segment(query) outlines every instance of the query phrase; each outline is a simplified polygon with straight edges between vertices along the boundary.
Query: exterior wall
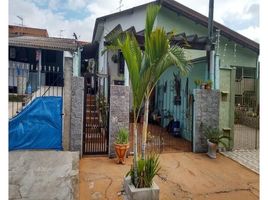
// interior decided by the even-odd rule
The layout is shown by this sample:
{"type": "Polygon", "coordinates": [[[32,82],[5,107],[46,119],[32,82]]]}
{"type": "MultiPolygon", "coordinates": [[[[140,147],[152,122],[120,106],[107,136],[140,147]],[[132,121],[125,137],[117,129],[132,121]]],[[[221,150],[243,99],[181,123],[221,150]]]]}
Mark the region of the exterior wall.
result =
{"type": "Polygon", "coordinates": [[[72,91],[71,96],[72,94],[71,109],[71,124],[70,149],[72,151],[79,151],[81,156],[82,155],[82,151],[83,125],[84,103],[84,78],[82,77],[72,77],[72,91]]]}
{"type": "Polygon", "coordinates": [[[164,127],[168,125],[169,119],[166,117],[169,112],[177,122],[178,119],[183,130],[181,136],[188,140],[192,140],[192,135],[187,128],[186,115],[186,104],[187,98],[185,94],[186,80],[188,76],[188,86],[189,94],[191,94],[193,89],[196,87],[194,81],[194,80],[198,79],[205,80],[207,76],[207,65],[205,61],[201,61],[193,64],[193,66],[187,77],[185,76],[181,76],[181,105],[174,105],[174,96],[176,95],[174,89],[174,74],[179,74],[179,70],[175,66],[170,68],[163,74],[158,83],[156,87],[156,101],[155,103],[157,108],[160,112],[163,120],[162,119],[161,125],[164,127]],[[163,91],[165,83],[167,81],[167,87],[166,92],[163,91]]]}
{"type": "Polygon", "coordinates": [[[257,63],[258,57],[257,53],[254,52],[249,49],[245,48],[240,45],[237,44],[235,48],[235,42],[231,41],[230,41],[222,36],[220,36],[220,46],[219,50],[220,60],[220,67],[240,66],[249,67],[257,67],[257,63]]]}
{"type": "MultiPolygon", "coordinates": [[[[218,51],[220,62],[220,67],[229,68],[233,66],[257,67],[258,59],[258,54],[249,49],[244,47],[228,39],[223,36],[220,36],[219,50],[218,51]]],[[[221,69],[219,77],[220,85],[220,90],[228,92],[226,101],[221,100],[220,107],[220,128],[230,132],[230,134],[233,139],[234,115],[234,94],[235,74],[235,70],[229,69],[221,69]]],[[[162,8],[157,18],[157,25],[165,27],[167,31],[173,30],[177,33],[185,32],[187,36],[193,34],[198,34],[198,36],[207,36],[207,28],[192,21],[188,19],[183,16],[179,16],[175,13],[165,8],[162,8]]],[[[200,57],[206,52],[204,51],[200,51],[198,52],[186,50],[186,55],[190,55],[192,59],[200,57]]],[[[159,82],[163,81],[164,77],[163,76],[159,82]]],[[[193,75],[192,71],[190,76],[194,76],[193,75]]],[[[230,144],[232,147],[232,140],[230,144]]],[[[207,80],[207,74],[205,78],[207,80]]],[[[166,123],[163,124],[166,125],[166,123]]]]}
{"type": "Polygon", "coordinates": [[[70,142],[70,136],[71,116],[71,91],[72,85],[71,87],[72,71],[72,64],[73,66],[71,54],[66,53],[64,52],[64,88],[63,107],[64,113],[63,120],[64,118],[63,135],[62,139],[63,141],[63,149],[65,150],[69,150],[70,142]]]}
{"type": "MultiPolygon", "coordinates": [[[[220,36],[219,51],[218,49],[219,59],[219,67],[224,68],[235,66],[256,67],[258,58],[258,55],[250,49],[243,47],[228,39],[223,36],[220,36]]],[[[185,99],[182,99],[182,103],[181,106],[172,106],[174,97],[173,80],[173,72],[179,73],[174,66],[164,74],[159,81],[156,88],[156,93],[157,97],[162,97],[162,99],[156,98],[156,104],[158,108],[162,113],[162,117],[166,116],[167,110],[178,120],[183,121],[185,109],[185,99]],[[167,83],[167,92],[163,93],[163,87],[166,81],[167,83]]],[[[164,7],[162,7],[156,19],[155,26],[163,26],[168,31],[174,30],[176,34],[184,32],[187,35],[196,34],[199,36],[207,36],[207,27],[206,27],[173,12],[164,7]]],[[[100,41],[99,52],[100,56],[103,48],[104,36],[112,30],[116,25],[120,24],[124,30],[132,26],[134,26],[137,32],[144,29],[145,21],[145,7],[144,9],[134,10],[131,14],[109,18],[104,23],[104,27],[100,41]]],[[[232,99],[234,95],[233,92],[230,78],[234,76],[233,71],[231,74],[220,69],[219,79],[220,85],[220,90],[228,90],[232,96],[228,97],[228,102],[222,102],[220,106],[220,128],[231,128],[231,133],[232,135],[233,111],[234,103],[232,99]]],[[[207,68],[207,64],[194,63],[193,68],[189,75],[189,89],[190,91],[195,88],[194,83],[195,78],[204,80],[208,79],[207,68]]],[[[108,72],[108,67],[107,51],[104,55],[99,57],[99,72],[104,73],[108,72]]],[[[189,60],[204,57],[207,51],[185,50],[187,57],[188,55],[189,60]]],[[[181,94],[185,88],[186,78],[181,76],[181,94]]],[[[161,126],[166,126],[168,122],[168,118],[165,118],[161,126]]],[[[183,137],[190,139],[187,135],[183,135],[183,137]]]]}
{"type": "Polygon", "coordinates": [[[108,153],[110,158],[115,157],[114,145],[115,135],[117,131],[121,128],[126,128],[128,131],[129,127],[129,87],[127,86],[115,85],[111,85],[110,88],[110,102],[109,123],[109,148],[108,153]]]}
{"type": "MultiPolygon", "coordinates": [[[[257,53],[250,50],[237,44],[235,49],[235,42],[228,39],[223,36],[220,36],[220,45],[219,52],[221,63],[221,67],[224,67],[225,65],[230,66],[232,65],[235,66],[256,67],[258,57],[257,53]]],[[[157,22],[156,26],[162,26],[168,31],[172,30],[176,33],[181,33],[185,32],[186,35],[196,34],[199,36],[207,36],[208,32],[207,33],[207,28],[202,25],[198,24],[191,20],[190,20],[183,16],[180,16],[164,7],[162,7],[157,17],[157,22]]],[[[194,56],[199,53],[195,52],[191,52],[191,56],[196,57],[194,56]]]]}
{"type": "Polygon", "coordinates": [[[132,26],[134,26],[137,32],[144,29],[145,25],[146,8],[141,8],[139,9],[133,10],[133,12],[126,14],[123,16],[116,16],[108,18],[106,20],[104,23],[104,29],[100,38],[99,44],[99,72],[102,73],[106,73],[108,72],[107,67],[107,53],[106,51],[103,55],[101,54],[104,49],[104,37],[111,31],[112,31],[119,23],[124,31],[132,26]]]}
{"type": "Polygon", "coordinates": [[[194,124],[193,131],[193,151],[196,152],[207,152],[207,142],[204,136],[204,134],[202,128],[201,123],[205,124],[206,126],[217,127],[219,126],[219,111],[220,95],[220,91],[216,90],[194,89],[193,94],[194,92],[194,116],[193,120],[194,124]]]}
{"type": "Polygon", "coordinates": [[[181,33],[185,32],[186,35],[197,34],[200,36],[206,36],[207,34],[207,28],[190,20],[183,16],[178,16],[178,14],[164,7],[162,7],[157,17],[157,26],[162,26],[168,31],[174,30],[176,34],[177,33],[181,33]]]}
{"type": "Polygon", "coordinates": [[[234,94],[235,88],[235,84],[234,86],[235,80],[235,68],[221,68],[220,71],[220,81],[221,79],[220,86],[221,95],[220,106],[220,110],[219,117],[220,119],[219,128],[228,132],[230,135],[232,139],[230,143],[231,147],[232,147],[233,142],[234,126],[234,113],[235,111],[234,106],[235,106],[234,102],[235,92],[234,94]]]}
{"type": "Polygon", "coordinates": [[[118,70],[119,66],[119,63],[114,63],[111,58],[112,58],[112,56],[117,52],[108,51],[107,54],[107,63],[109,67],[109,71],[110,79],[111,80],[110,83],[113,84],[114,82],[114,80],[124,80],[124,74],[119,74],[118,70]]]}

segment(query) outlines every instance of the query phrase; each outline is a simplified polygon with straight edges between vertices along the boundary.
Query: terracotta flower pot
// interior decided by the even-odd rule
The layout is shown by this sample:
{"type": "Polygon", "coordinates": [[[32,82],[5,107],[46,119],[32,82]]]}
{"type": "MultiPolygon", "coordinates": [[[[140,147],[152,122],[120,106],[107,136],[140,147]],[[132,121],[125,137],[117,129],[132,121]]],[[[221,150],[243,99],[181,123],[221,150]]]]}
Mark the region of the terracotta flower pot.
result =
{"type": "Polygon", "coordinates": [[[207,139],[208,149],[207,155],[211,158],[215,159],[216,158],[217,144],[213,143],[208,140],[207,139]]]}
{"type": "Polygon", "coordinates": [[[125,144],[114,144],[115,146],[115,150],[117,157],[117,162],[118,164],[122,163],[120,164],[125,164],[125,160],[127,152],[129,148],[129,143],[125,144]]]}
{"type": "Polygon", "coordinates": [[[207,84],[205,85],[205,89],[210,90],[211,90],[211,85],[207,84]]]}

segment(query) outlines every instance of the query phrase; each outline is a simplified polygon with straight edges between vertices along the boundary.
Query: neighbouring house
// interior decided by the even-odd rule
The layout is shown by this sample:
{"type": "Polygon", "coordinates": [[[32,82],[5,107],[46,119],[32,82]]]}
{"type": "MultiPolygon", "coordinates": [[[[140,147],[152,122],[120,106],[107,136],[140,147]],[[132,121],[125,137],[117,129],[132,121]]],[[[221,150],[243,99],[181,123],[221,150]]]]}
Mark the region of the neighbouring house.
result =
{"type": "MultiPolygon", "coordinates": [[[[81,56],[82,46],[88,43],[84,42],[78,41],[74,39],[64,38],[43,37],[29,36],[20,36],[16,37],[9,37],[9,87],[10,91],[17,91],[17,77],[20,72],[28,72],[23,74],[28,78],[24,81],[24,85],[21,92],[25,93],[30,80],[32,90],[36,90],[36,89],[39,84],[44,85],[52,85],[55,78],[55,74],[50,73],[49,71],[53,72],[53,70],[59,72],[57,75],[58,76],[62,75],[64,70],[63,68],[64,64],[64,57],[69,57],[73,58],[73,69],[74,73],[79,73],[75,71],[80,71],[81,65],[81,56]],[[21,71],[17,68],[22,65],[26,67],[21,71]],[[37,69],[41,67],[41,71],[37,69]]],[[[57,82],[58,86],[63,85],[63,79],[57,82]]]]}
{"type": "Polygon", "coordinates": [[[35,28],[31,27],[19,26],[13,25],[9,25],[9,37],[24,36],[24,35],[31,36],[48,37],[49,37],[48,33],[46,29],[35,28]]]}
{"type": "MultiPolygon", "coordinates": [[[[46,130],[53,129],[53,133],[57,134],[57,146],[52,146],[49,148],[54,148],[68,150],[70,149],[69,137],[71,130],[71,116],[79,116],[74,112],[71,113],[72,105],[77,106],[72,102],[73,94],[78,91],[74,86],[76,80],[80,80],[81,66],[83,72],[87,66],[88,61],[92,55],[92,47],[95,47],[88,42],[78,41],[77,39],[34,36],[23,35],[25,36],[9,37],[9,106],[10,132],[11,136],[18,133],[28,130],[20,139],[10,140],[10,144],[19,142],[19,146],[12,147],[17,149],[24,148],[31,148],[36,144],[35,148],[47,148],[44,146],[40,145],[40,141],[46,132],[46,130]],[[24,143],[25,137],[35,133],[37,129],[40,134],[33,143],[28,142],[24,143]],[[38,123],[31,123],[37,119],[38,123]],[[35,144],[32,146],[26,146],[30,144],[35,144]],[[57,125],[52,124],[58,121],[57,125]]],[[[83,105],[79,108],[82,110],[83,105]]],[[[84,85],[82,80],[82,86],[84,85]]]]}
{"type": "MultiPolygon", "coordinates": [[[[194,105],[195,97],[197,93],[195,81],[198,80],[205,82],[211,79],[213,89],[219,91],[218,120],[218,127],[233,137],[234,125],[234,110],[236,104],[243,105],[250,101],[253,110],[258,106],[258,82],[259,60],[259,44],[221,24],[214,21],[213,27],[215,39],[215,50],[212,61],[207,54],[208,46],[208,17],[201,14],[173,0],[154,1],[152,3],[161,3],[161,9],[154,25],[164,27],[167,32],[174,30],[176,34],[172,41],[172,45],[178,45],[184,47],[186,54],[191,62],[192,67],[188,76],[182,76],[175,67],[171,67],[160,79],[151,98],[150,116],[157,114],[159,121],[152,117],[148,120],[153,123],[156,123],[162,127],[167,127],[171,120],[177,122],[181,137],[188,141],[193,142],[194,122],[194,105]],[[185,45],[186,40],[189,45],[187,48],[185,45]],[[212,67],[208,67],[210,62],[212,67]]],[[[93,35],[92,42],[98,44],[98,57],[95,61],[97,64],[97,74],[102,77],[107,76],[111,80],[102,82],[104,89],[102,93],[111,100],[110,87],[118,85],[131,86],[127,67],[120,52],[108,51],[102,54],[111,34],[116,34],[122,32],[132,32],[136,37],[141,46],[143,46],[146,11],[147,4],[135,7],[116,13],[101,17],[96,19],[93,35]]],[[[110,113],[111,120],[115,120],[110,113]]],[[[232,148],[232,142],[229,147],[232,148]]]]}

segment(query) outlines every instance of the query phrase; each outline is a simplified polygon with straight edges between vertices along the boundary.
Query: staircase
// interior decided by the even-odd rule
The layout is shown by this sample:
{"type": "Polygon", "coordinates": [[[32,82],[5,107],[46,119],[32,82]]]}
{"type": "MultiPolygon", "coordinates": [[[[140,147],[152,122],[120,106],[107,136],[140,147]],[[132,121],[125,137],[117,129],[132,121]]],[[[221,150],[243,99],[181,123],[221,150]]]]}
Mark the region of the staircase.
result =
{"type": "Polygon", "coordinates": [[[106,153],[107,149],[107,139],[105,131],[102,127],[99,116],[100,116],[100,111],[98,110],[96,96],[97,95],[87,94],[86,98],[85,111],[85,120],[84,141],[84,154],[93,154],[106,153]]]}
{"type": "Polygon", "coordinates": [[[97,109],[96,95],[90,95],[88,94],[86,98],[86,114],[85,119],[86,135],[87,137],[85,138],[91,140],[96,140],[97,138],[97,136],[100,132],[99,113],[99,112],[97,109]]]}

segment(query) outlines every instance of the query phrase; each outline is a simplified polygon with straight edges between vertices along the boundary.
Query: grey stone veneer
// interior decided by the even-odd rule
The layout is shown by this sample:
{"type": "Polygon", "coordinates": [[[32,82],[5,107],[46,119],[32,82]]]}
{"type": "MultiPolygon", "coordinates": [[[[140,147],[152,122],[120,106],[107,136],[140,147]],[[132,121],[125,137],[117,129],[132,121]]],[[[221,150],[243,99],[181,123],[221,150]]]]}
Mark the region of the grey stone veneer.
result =
{"type": "Polygon", "coordinates": [[[70,146],[70,150],[73,151],[79,151],[81,156],[82,154],[82,144],[83,128],[83,124],[84,104],[84,78],[82,77],[72,77],[72,90],[71,95],[72,99],[71,104],[71,125],[70,146]]]}
{"type": "Polygon", "coordinates": [[[193,94],[194,92],[194,103],[193,134],[193,151],[196,152],[207,152],[207,143],[202,130],[201,126],[200,126],[202,121],[205,125],[213,127],[219,127],[219,110],[220,96],[220,92],[221,91],[217,90],[216,90],[194,89],[193,94]]]}
{"type": "Polygon", "coordinates": [[[64,92],[63,103],[64,113],[63,117],[64,121],[63,134],[62,141],[64,150],[67,151],[69,150],[70,144],[70,133],[71,109],[71,90],[72,86],[71,84],[72,70],[73,62],[72,58],[68,57],[65,57],[64,60],[64,92]]]}
{"type": "Polygon", "coordinates": [[[109,148],[108,152],[110,158],[115,157],[114,144],[115,135],[119,128],[124,128],[129,129],[129,86],[115,85],[111,85],[110,88],[110,104],[109,125],[109,148]]]}

